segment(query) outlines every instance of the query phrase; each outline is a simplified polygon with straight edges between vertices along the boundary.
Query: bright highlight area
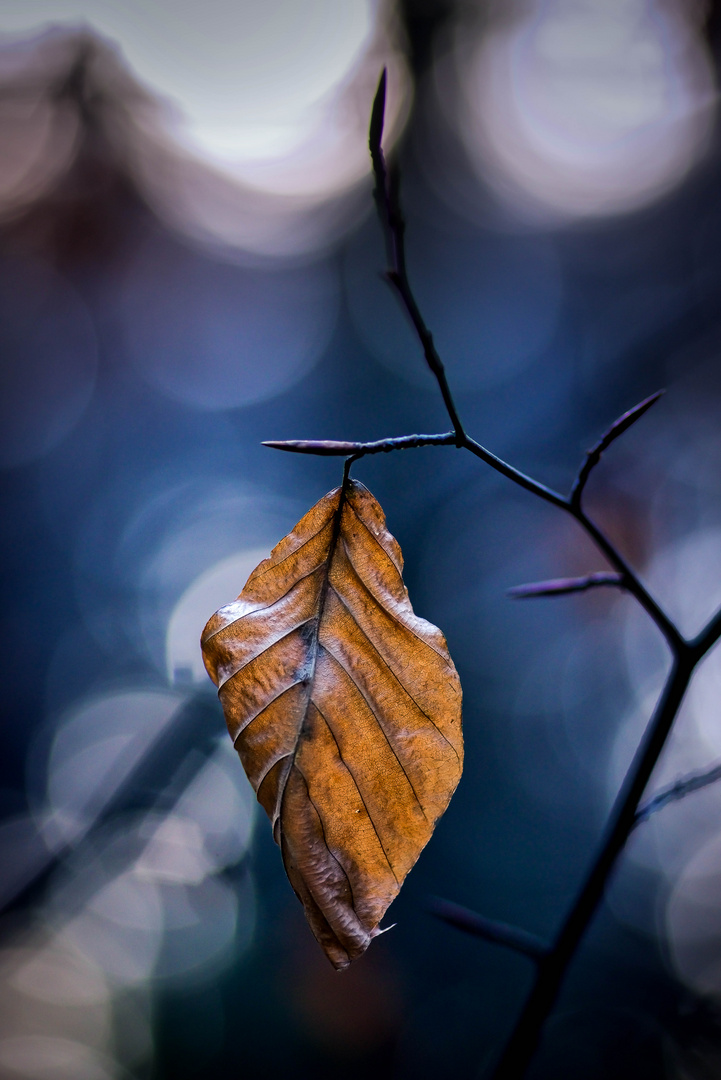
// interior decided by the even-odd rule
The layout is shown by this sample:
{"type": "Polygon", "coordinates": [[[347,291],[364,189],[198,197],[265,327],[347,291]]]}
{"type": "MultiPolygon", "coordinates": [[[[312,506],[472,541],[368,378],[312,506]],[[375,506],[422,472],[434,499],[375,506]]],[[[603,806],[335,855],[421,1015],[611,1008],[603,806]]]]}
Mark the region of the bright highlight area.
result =
{"type": "MultiPolygon", "coordinates": [[[[403,60],[393,46],[392,5],[388,0],[269,0],[261,5],[250,0],[210,0],[202,5],[164,0],[148,4],[133,0],[7,0],[0,11],[0,72],[33,87],[55,67],[59,81],[81,58],[92,99],[108,121],[106,135],[155,207],[180,230],[271,255],[319,247],[327,231],[341,227],[348,214],[322,210],[329,220],[307,222],[307,212],[348,193],[368,172],[366,121],[380,69],[389,67],[390,90],[386,128],[389,142],[397,136],[410,93],[403,60]]],[[[72,109],[61,108],[54,99],[51,106],[41,100],[24,126],[17,105],[0,105],[0,138],[14,167],[6,200],[17,197],[25,176],[37,187],[66,166],[72,134],[72,109]],[[71,132],[59,145],[55,132],[71,132]]]]}
{"type": "Polygon", "coordinates": [[[225,163],[284,157],[306,139],[314,129],[321,100],[335,89],[356,61],[374,24],[369,0],[310,0],[300,6],[295,0],[266,0],[264,4],[210,0],[204,4],[159,0],[151,4],[130,0],[120,3],[109,0],[6,0],[0,16],[0,30],[26,34],[54,23],[86,24],[119,45],[132,70],[146,86],[179,106],[182,118],[178,126],[189,145],[225,163]]]}
{"type": "MultiPolygon", "coordinates": [[[[469,46],[467,35],[459,36],[456,59],[457,94],[460,98],[456,111],[460,134],[475,167],[507,198],[533,216],[558,218],[612,214],[642,206],[676,185],[704,152],[709,134],[714,93],[711,65],[690,5],[644,0],[525,0],[519,19],[508,20],[469,46]]],[[[448,97],[448,86],[441,85],[441,93],[448,97]]]]}
{"type": "Polygon", "coordinates": [[[199,576],[182,595],[169,621],[166,646],[169,681],[197,682],[204,686],[207,677],[198,643],[204,626],[212,614],[220,607],[232,602],[241,591],[247,579],[260,561],[268,555],[267,549],[260,548],[236,553],[211,567],[199,576]]]}

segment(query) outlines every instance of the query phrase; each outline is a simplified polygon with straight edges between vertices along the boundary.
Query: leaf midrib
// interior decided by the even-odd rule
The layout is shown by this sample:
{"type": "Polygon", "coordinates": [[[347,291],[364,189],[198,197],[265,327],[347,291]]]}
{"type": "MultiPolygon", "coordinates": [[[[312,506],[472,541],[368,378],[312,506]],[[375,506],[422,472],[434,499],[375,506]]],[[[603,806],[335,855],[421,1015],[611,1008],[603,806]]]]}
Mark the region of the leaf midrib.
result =
{"type": "MultiPolygon", "coordinates": [[[[336,550],[341,528],[342,511],[346,500],[346,481],[340,489],[338,504],[334,513],[332,533],[327,556],[325,560],[323,577],[319,592],[314,629],[311,640],[312,655],[310,659],[310,674],[305,681],[307,688],[305,703],[291,754],[280,785],[280,796],[278,804],[277,818],[282,832],[283,806],[289,776],[295,765],[295,761],[303,732],[308,720],[310,703],[312,699],[319,646],[320,628],[329,587],[330,569],[336,550]]],[[[353,482],[349,481],[348,486],[353,482]]]]}

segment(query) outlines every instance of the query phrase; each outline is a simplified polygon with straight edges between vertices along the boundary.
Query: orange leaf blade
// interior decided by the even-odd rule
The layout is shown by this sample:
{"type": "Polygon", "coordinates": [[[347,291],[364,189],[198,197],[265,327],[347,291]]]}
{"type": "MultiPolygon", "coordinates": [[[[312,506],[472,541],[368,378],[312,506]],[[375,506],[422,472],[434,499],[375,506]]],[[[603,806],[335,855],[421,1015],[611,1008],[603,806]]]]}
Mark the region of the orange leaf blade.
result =
{"type": "Polygon", "coordinates": [[[441,631],[414,614],[403,582],[401,549],[387,529],[380,505],[363,485],[350,481],[345,489],[335,489],[318,502],[251,575],[238,600],[214,614],[201,637],[205,664],[219,692],[230,734],[258,798],[271,820],[287,873],[313,931],[332,963],[340,969],[362,954],[379,931],[379,923],[448,804],[462,773],[461,686],[441,631]]]}

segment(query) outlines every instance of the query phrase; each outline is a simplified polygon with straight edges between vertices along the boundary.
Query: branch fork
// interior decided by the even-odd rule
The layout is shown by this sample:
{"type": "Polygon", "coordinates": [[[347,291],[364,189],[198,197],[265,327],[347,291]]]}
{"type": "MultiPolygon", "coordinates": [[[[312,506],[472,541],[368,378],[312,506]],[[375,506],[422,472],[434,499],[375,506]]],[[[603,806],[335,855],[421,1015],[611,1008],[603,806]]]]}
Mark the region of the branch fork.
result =
{"type": "Polygon", "coordinates": [[[669,734],[696,665],[721,638],[721,610],[693,640],[687,641],[605,534],[587,515],[581,503],[587,482],[605,451],[658,401],[663,391],[650,395],[619,417],[588,452],[566,497],[504,462],[468,435],[464,429],[447,380],[445,369],[411,288],[406,268],[405,225],[399,198],[399,173],[394,164],[389,170],[382,147],[387,74],[383,71],[371,112],[369,146],[375,181],[374,197],[384,237],[388,266],[384,276],[413,324],[426,361],[437,382],[453,430],[440,434],[399,436],[368,442],[321,440],[295,440],[264,443],[271,448],[297,453],[345,457],[345,478],[354,462],[367,455],[434,445],[451,446],[467,450],[520,487],[573,516],[613,569],[574,578],[564,578],[518,586],[508,592],[513,598],[535,598],[587,591],[600,587],[622,587],[636,599],[665,638],[673,659],[669,676],[613,808],[601,846],[583,884],[552,945],[548,945],[524,930],[491,920],[445,900],[432,900],[430,909],[438,918],[464,931],[512,949],[529,957],[538,965],[535,983],[493,1074],[495,1080],[521,1080],[536,1050],[543,1027],[553,1008],[567,970],[603,896],[609,878],[632,830],[663,806],[721,778],[721,766],[681,781],[641,806],[642,797],[669,734]]]}

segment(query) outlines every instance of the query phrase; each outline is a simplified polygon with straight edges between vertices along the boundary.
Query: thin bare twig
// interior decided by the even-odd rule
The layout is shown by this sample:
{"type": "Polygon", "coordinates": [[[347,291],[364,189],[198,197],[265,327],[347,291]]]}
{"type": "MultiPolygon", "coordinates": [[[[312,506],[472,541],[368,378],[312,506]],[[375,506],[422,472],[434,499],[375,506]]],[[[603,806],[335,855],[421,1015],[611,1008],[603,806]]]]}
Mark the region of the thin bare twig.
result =
{"type": "MultiPolygon", "coordinates": [[[[531,956],[537,963],[537,976],[529,996],[494,1073],[495,1080],[520,1080],[533,1057],[544,1023],[553,1008],[568,967],[603,896],[607,882],[633,828],[646,812],[638,806],[674,721],[696,665],[721,637],[721,610],[716,614],[694,640],[687,642],[613,544],[580,505],[585,484],[604,451],[656,402],[661,393],[650,396],[619,418],[589,452],[567,497],[514,468],[467,435],[460,419],[439,354],[413,294],[407,274],[405,251],[405,225],[399,200],[399,173],[395,166],[388,168],[382,147],[386,84],[384,72],[373,104],[369,140],[375,183],[374,195],[383,232],[388,260],[386,277],[415,328],[427,364],[437,381],[453,430],[440,435],[389,438],[368,443],[299,440],[265,444],[292,452],[346,456],[344,483],[352,463],[365,455],[431,445],[452,445],[467,450],[519,486],[573,516],[615,571],[521,587],[515,595],[540,595],[583,590],[604,584],[623,587],[637,599],[666,640],[674,660],[663,691],[614,805],[602,844],[552,946],[548,948],[523,930],[485,919],[446,901],[438,901],[437,915],[456,926],[531,956]]],[[[688,781],[687,791],[702,786],[700,780],[688,781]]],[[[682,797],[679,785],[665,799],[682,797]]]]}
{"type": "Polygon", "coordinates": [[[688,643],[690,648],[699,659],[703,657],[716,643],[721,635],[721,609],[711,619],[698,635],[688,643]]]}
{"type": "Polygon", "coordinates": [[[410,449],[430,445],[455,445],[455,434],[451,432],[431,435],[413,435],[394,437],[368,442],[339,441],[335,440],[298,440],[264,441],[261,445],[284,451],[322,456],[343,456],[352,455],[358,458],[368,455],[402,449],[410,449]]]}
{"type": "Polygon", "coordinates": [[[428,365],[436,379],[454,431],[456,445],[469,451],[522,488],[569,513],[577,520],[624,580],[624,584],[636,598],[659,628],[673,651],[682,641],[680,634],[611,542],[581,509],[580,496],[585,479],[605,448],[642,415],[657,399],[659,394],[653,395],[617,420],[589,454],[569,497],[565,497],[516,469],[492,453],[465,433],[448,383],[444,366],[433,342],[433,338],[420,312],[408,278],[405,256],[405,225],[400,204],[398,170],[394,169],[389,173],[381,144],[383,129],[382,115],[385,107],[386,75],[384,70],[372,108],[369,142],[375,180],[374,195],[386,243],[386,251],[391,261],[386,276],[414,325],[428,365]]]}
{"type": "Polygon", "coordinates": [[[598,572],[581,577],[556,579],[516,586],[507,590],[507,595],[512,598],[520,599],[553,596],[590,590],[594,588],[607,586],[624,587],[624,579],[621,574],[614,572],[598,572]]]}
{"type": "Polygon", "coordinates": [[[653,406],[666,391],[660,390],[646,398],[615,421],[596,444],[588,451],[584,462],[573,485],[570,496],[570,501],[572,505],[580,507],[582,493],[586,483],[593,469],[599,462],[603,453],[614,441],[637,421],[647,410],[653,406]]]}
{"type": "Polygon", "coordinates": [[[405,307],[416,329],[428,365],[435,375],[455,434],[457,447],[469,450],[503,475],[540,498],[570,513],[609,561],[623,586],[634,596],[664,636],[672,653],[673,665],[658,704],[614,806],[602,845],[551,949],[540,960],[534,986],[496,1068],[495,1080],[517,1080],[524,1075],[536,1048],[544,1024],[553,1007],[567,969],[605,891],[607,881],[634,825],[640,800],[668,736],[696,664],[721,635],[721,610],[693,642],[687,642],[609,539],[582,509],[581,498],[585,483],[606,448],[658,400],[659,394],[652,395],[617,420],[588,454],[568,497],[558,494],[499,459],[465,434],[448,384],[444,368],[411,290],[406,270],[404,242],[405,227],[399,204],[397,170],[390,185],[381,146],[382,123],[376,122],[385,102],[385,74],[372,110],[376,119],[371,131],[371,153],[376,183],[375,197],[389,255],[387,277],[405,307]]]}
{"type": "Polygon", "coordinates": [[[682,800],[688,795],[704,788],[721,780],[721,765],[717,765],[705,771],[684,777],[660,792],[638,808],[634,822],[634,827],[648,820],[651,816],[671,803],[682,800]]]}
{"type": "Polygon", "coordinates": [[[369,136],[369,145],[375,180],[374,196],[383,228],[389,265],[385,276],[397,293],[415,329],[421,344],[427,364],[437,380],[456,438],[457,445],[462,446],[465,434],[447,382],[444,366],[438,353],[431,334],[423,319],[409,284],[406,271],[405,244],[404,238],[405,228],[398,197],[399,189],[399,178],[396,170],[390,183],[382,146],[383,120],[385,108],[387,74],[384,68],[372,108],[369,136]]]}
{"type": "Polygon", "coordinates": [[[428,903],[429,911],[442,921],[467,933],[523,954],[537,961],[548,954],[548,945],[539,937],[526,931],[506,923],[490,919],[462,906],[441,898],[431,897],[428,903]]]}

